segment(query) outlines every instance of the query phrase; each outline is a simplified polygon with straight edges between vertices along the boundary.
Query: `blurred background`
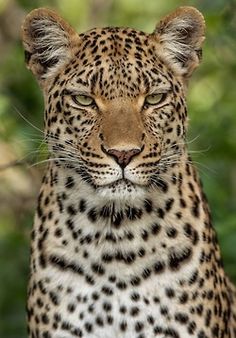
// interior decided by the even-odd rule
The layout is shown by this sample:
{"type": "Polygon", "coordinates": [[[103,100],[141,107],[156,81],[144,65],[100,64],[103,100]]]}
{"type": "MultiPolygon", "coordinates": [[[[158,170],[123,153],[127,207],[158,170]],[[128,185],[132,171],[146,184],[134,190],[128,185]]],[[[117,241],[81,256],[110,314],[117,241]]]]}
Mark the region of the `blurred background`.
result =
{"type": "Polygon", "coordinates": [[[20,40],[20,26],[24,17],[31,9],[43,6],[54,8],[80,32],[96,26],[129,26],[148,32],[152,32],[158,20],[164,15],[181,5],[193,5],[203,12],[207,25],[207,36],[204,48],[202,65],[195,73],[189,87],[188,101],[190,122],[188,140],[193,159],[199,169],[209,201],[222,250],[226,271],[236,283],[236,118],[235,104],[236,92],[235,80],[236,74],[236,2],[228,0],[197,0],[193,1],[161,0],[49,0],[0,0],[0,338],[26,338],[25,311],[26,289],[29,261],[29,239],[36,199],[44,166],[34,164],[43,160],[45,151],[42,145],[43,111],[43,100],[39,89],[31,73],[25,69],[23,51],[20,40]]]}

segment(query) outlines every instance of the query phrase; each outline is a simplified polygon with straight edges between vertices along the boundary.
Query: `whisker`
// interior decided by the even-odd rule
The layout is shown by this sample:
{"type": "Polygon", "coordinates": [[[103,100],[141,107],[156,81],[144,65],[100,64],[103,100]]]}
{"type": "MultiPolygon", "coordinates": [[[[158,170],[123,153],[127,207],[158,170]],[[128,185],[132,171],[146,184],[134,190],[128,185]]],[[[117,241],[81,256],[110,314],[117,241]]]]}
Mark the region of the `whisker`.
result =
{"type": "Polygon", "coordinates": [[[14,110],[17,112],[24,121],[36,130],[43,134],[44,134],[44,131],[40,129],[34,125],[25,117],[23,116],[25,115],[21,114],[17,107],[13,105],[14,110]]]}

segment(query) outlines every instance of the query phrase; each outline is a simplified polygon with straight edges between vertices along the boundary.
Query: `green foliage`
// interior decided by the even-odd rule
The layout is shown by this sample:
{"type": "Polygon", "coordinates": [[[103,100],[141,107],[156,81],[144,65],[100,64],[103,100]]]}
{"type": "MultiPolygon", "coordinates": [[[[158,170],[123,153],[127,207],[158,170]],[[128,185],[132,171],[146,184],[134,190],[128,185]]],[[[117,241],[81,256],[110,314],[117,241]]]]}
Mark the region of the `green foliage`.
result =
{"type": "MultiPolygon", "coordinates": [[[[150,0],[145,2],[141,0],[59,0],[37,0],[33,1],[19,0],[12,3],[12,12],[15,8],[22,10],[26,13],[32,9],[43,6],[56,8],[79,32],[96,26],[131,26],[138,29],[152,32],[159,18],[175,8],[184,5],[193,5],[203,12],[207,25],[207,36],[204,48],[203,63],[194,75],[189,87],[188,101],[190,122],[189,135],[189,146],[194,161],[199,168],[212,211],[222,250],[226,271],[236,283],[235,259],[236,255],[236,143],[235,139],[236,131],[235,97],[236,51],[235,37],[236,33],[236,1],[224,0],[188,1],[176,0],[164,1],[150,0]]],[[[32,214],[36,197],[37,186],[35,177],[40,177],[40,170],[32,173],[27,166],[8,169],[0,174],[0,264],[1,268],[0,289],[0,337],[9,338],[26,338],[25,313],[26,285],[27,281],[29,260],[29,236],[32,220],[32,214]]],[[[6,47],[2,56],[0,72],[0,149],[1,157],[6,156],[5,162],[22,159],[26,156],[27,160],[32,160],[32,153],[34,162],[44,158],[45,149],[39,147],[42,134],[23,119],[21,114],[40,129],[43,129],[43,99],[37,84],[24,65],[22,49],[19,36],[11,37],[5,40],[6,47]],[[8,152],[12,153],[8,159],[8,152]]],[[[11,1],[0,1],[0,12],[1,18],[10,14],[5,10],[11,1]]]]}

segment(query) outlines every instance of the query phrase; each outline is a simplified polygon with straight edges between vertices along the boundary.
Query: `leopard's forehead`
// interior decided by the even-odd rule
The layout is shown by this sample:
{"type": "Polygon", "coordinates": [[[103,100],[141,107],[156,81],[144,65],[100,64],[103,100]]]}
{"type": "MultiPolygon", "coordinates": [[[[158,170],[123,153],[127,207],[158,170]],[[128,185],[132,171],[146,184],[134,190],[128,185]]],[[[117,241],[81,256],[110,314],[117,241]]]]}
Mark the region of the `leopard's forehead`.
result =
{"type": "Polygon", "coordinates": [[[138,95],[148,93],[150,89],[159,86],[167,86],[168,79],[171,75],[160,58],[156,49],[156,45],[153,36],[149,34],[129,28],[106,27],[108,28],[96,28],[80,35],[80,42],[75,58],[72,62],[73,66],[73,79],[76,83],[86,87],[90,87],[91,92],[95,94],[103,95],[107,98],[113,98],[117,96],[123,96],[134,97],[138,95]]]}
{"type": "Polygon", "coordinates": [[[113,27],[107,27],[103,28],[95,28],[88,31],[79,35],[81,40],[84,45],[83,47],[91,49],[92,54],[97,54],[100,50],[100,52],[105,53],[109,50],[108,54],[111,56],[119,56],[119,53],[129,54],[131,51],[135,51],[139,53],[144,51],[143,47],[148,46],[149,42],[149,38],[151,35],[131,28],[113,27]]]}

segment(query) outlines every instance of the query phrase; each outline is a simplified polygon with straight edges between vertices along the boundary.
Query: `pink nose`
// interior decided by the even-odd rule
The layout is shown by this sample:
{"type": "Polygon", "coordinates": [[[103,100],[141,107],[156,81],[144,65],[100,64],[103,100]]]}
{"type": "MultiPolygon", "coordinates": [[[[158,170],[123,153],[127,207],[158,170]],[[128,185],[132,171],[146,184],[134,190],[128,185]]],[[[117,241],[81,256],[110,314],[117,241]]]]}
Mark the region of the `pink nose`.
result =
{"type": "Polygon", "coordinates": [[[134,156],[139,154],[142,150],[143,149],[139,149],[135,148],[137,149],[123,150],[111,149],[105,150],[106,153],[113,157],[114,157],[115,161],[123,168],[127,166],[130,162],[131,160],[134,156]]]}

